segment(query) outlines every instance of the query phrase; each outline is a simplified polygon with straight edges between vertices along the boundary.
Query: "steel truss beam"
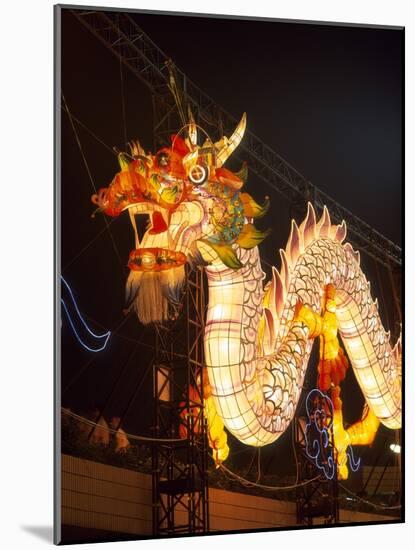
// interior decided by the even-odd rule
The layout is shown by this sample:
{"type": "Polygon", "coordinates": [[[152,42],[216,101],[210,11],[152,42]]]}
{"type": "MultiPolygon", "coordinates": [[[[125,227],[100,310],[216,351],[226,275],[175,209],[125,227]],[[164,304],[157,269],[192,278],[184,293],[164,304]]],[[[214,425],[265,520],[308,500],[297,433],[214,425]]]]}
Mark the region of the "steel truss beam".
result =
{"type": "MultiPolygon", "coordinates": [[[[324,204],[328,208],[333,220],[339,223],[344,219],[347,223],[349,239],[352,244],[386,266],[390,264],[401,266],[402,249],[316,187],[280,156],[251,132],[247,131],[236,155],[247,161],[252,172],[291,201],[298,202],[311,200],[317,210],[321,212],[324,204]]],[[[167,65],[169,59],[159,47],[145,34],[128,13],[80,9],[71,11],[77,19],[84,25],[145,84],[153,95],[164,97],[167,104],[174,104],[167,99],[168,91],[169,73],[167,65]]],[[[182,90],[199,123],[209,125],[228,135],[236,126],[237,120],[223,109],[180,71],[176,68],[177,87],[182,90]]]]}

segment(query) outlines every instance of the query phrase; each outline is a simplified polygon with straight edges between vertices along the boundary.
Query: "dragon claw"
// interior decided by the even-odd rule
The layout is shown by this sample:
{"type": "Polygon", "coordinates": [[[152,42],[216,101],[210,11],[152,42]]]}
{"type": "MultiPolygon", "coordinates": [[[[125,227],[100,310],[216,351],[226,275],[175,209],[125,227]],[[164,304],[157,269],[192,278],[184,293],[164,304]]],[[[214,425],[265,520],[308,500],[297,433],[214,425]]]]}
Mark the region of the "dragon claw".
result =
{"type": "Polygon", "coordinates": [[[348,360],[341,347],[337,336],[338,330],[338,324],[336,316],[335,289],[333,285],[327,284],[326,289],[322,315],[317,314],[310,308],[304,305],[301,300],[296,303],[294,314],[294,322],[301,322],[307,326],[309,333],[308,338],[313,338],[320,337],[320,359],[318,367],[318,386],[320,390],[327,391],[333,386],[338,386],[345,378],[347,369],[349,365],[348,360]]]}

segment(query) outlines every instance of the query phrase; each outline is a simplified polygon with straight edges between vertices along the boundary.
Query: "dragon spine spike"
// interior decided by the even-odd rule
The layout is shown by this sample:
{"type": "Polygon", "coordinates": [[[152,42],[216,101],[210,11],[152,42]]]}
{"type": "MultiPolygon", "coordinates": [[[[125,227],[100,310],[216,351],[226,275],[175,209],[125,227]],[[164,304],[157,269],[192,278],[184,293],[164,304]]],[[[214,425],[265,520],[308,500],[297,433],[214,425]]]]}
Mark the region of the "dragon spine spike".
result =
{"type": "Polygon", "coordinates": [[[343,243],[346,237],[347,233],[347,226],[345,220],[343,220],[341,224],[336,227],[335,238],[339,243],[343,243]]]}
{"type": "Polygon", "coordinates": [[[323,213],[321,218],[317,225],[318,232],[318,236],[321,237],[329,237],[330,233],[331,223],[330,216],[326,206],[324,205],[323,209],[323,213]]]}
{"type": "Polygon", "coordinates": [[[304,249],[312,242],[316,239],[316,220],[315,211],[311,203],[309,201],[307,207],[307,212],[306,216],[304,220],[301,224],[299,229],[303,237],[303,243],[304,249]]]}
{"type": "Polygon", "coordinates": [[[351,254],[356,262],[360,265],[360,254],[359,252],[354,250],[352,246],[348,241],[344,246],[345,250],[351,254]]]}
{"type": "Polygon", "coordinates": [[[348,242],[347,241],[344,245],[345,250],[354,255],[354,251],[351,244],[348,242]]]}
{"type": "Polygon", "coordinates": [[[402,349],[402,336],[400,335],[396,343],[396,345],[401,353],[402,349]]]}
{"type": "Polygon", "coordinates": [[[288,261],[291,266],[295,266],[297,260],[301,253],[301,238],[300,234],[299,229],[295,220],[292,220],[291,226],[291,230],[286,249],[287,257],[288,261]]]}
{"type": "Polygon", "coordinates": [[[392,352],[394,356],[398,359],[402,358],[401,357],[402,351],[402,345],[401,334],[392,349],[392,352]]]}
{"type": "Polygon", "coordinates": [[[132,156],[145,156],[145,152],[140,143],[138,139],[130,142],[128,144],[129,149],[132,156]]]}
{"type": "Polygon", "coordinates": [[[274,318],[278,317],[277,316],[277,312],[275,308],[275,294],[273,278],[272,277],[266,290],[266,294],[264,296],[264,305],[271,313],[274,318]]]}
{"type": "Polygon", "coordinates": [[[273,298],[278,319],[279,319],[283,311],[286,292],[283,281],[278,270],[273,267],[272,266],[273,288],[273,298]]]}
{"type": "Polygon", "coordinates": [[[280,249],[281,265],[280,273],[281,277],[284,282],[284,286],[288,291],[290,280],[290,273],[289,269],[288,260],[284,249],[280,249]]]}
{"type": "Polygon", "coordinates": [[[265,322],[265,326],[264,343],[265,353],[271,353],[275,344],[276,332],[274,325],[274,317],[272,313],[269,308],[264,307],[265,322]]]}
{"type": "Polygon", "coordinates": [[[294,231],[297,232],[296,239],[298,234],[298,245],[295,251],[296,253],[298,249],[297,257],[295,259],[296,262],[298,258],[304,251],[304,246],[303,233],[299,231],[299,227],[296,222],[294,231]]]}
{"type": "Polygon", "coordinates": [[[329,229],[329,237],[331,240],[335,240],[335,237],[337,229],[337,225],[331,225],[329,229]]]}

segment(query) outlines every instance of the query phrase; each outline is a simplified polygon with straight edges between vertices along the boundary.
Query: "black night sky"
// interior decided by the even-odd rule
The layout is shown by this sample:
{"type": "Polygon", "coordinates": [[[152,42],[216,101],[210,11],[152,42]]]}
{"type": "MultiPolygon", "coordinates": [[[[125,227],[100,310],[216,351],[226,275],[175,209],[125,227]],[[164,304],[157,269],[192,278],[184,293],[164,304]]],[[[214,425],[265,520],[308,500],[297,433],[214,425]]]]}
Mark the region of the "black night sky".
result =
{"type": "MultiPolygon", "coordinates": [[[[402,191],[403,30],[203,18],[199,17],[132,14],[138,24],[190,79],[237,118],[247,111],[248,128],[318,187],[397,244],[401,246],[402,191]]],[[[123,318],[124,290],[129,250],[134,247],[132,229],[127,215],[115,220],[108,219],[118,255],[106,230],[102,215],[90,218],[95,206],[89,200],[94,191],[67,114],[62,110],[62,273],[74,292],[81,310],[95,331],[114,329],[122,322],[105,351],[95,354],[81,349],[65,319],[62,326],[62,403],[78,412],[105,405],[105,416],[122,415],[143,375],[145,382],[137,397],[133,399],[123,427],[128,431],[145,434],[151,424],[151,372],[147,369],[153,351],[141,343],[153,343],[152,329],[143,329],[135,317],[123,318]]],[[[92,179],[97,188],[107,186],[118,170],[116,157],[105,145],[125,150],[125,129],[128,140],[138,138],[147,150],[152,149],[152,104],[149,90],[116,59],[67,9],[62,11],[62,91],[71,113],[100,139],[102,144],[75,121],[75,126],[92,179]],[[122,117],[122,96],[125,104],[126,129],[122,117]]],[[[278,248],[285,247],[290,227],[289,204],[282,196],[251,175],[246,189],[260,202],[266,194],[271,197],[271,209],[261,225],[273,228],[262,252],[267,261],[279,267],[278,248]]],[[[372,260],[363,255],[362,266],[372,283],[373,295],[378,296],[385,325],[390,328],[395,320],[390,285],[386,271],[380,266],[378,275],[372,260]]],[[[350,370],[342,392],[347,421],[353,422],[361,415],[362,401],[350,370]]],[[[267,453],[277,452],[278,441],[267,453]]]]}

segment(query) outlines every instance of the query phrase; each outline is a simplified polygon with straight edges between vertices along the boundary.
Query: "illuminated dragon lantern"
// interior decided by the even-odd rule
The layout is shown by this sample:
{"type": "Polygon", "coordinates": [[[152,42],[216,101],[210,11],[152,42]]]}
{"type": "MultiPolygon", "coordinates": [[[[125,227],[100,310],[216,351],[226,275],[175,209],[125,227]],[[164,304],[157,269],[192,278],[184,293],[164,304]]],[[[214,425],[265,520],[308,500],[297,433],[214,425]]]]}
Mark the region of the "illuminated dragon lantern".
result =
{"type": "Polygon", "coordinates": [[[319,389],[331,394],[334,411],[334,436],[339,478],[348,477],[347,452],[348,445],[366,445],[373,441],[380,422],[391,429],[401,428],[401,339],[392,347],[380,319],[376,301],[372,300],[369,283],[360,268],[359,255],[346,240],[346,224],[333,225],[326,207],[318,222],[313,207],[309,203],[306,218],[299,226],[293,221],[286,249],[281,251],[281,270],[273,268],[271,280],[265,284],[258,246],[267,234],[254,227],[253,221],[265,214],[268,204],[261,206],[241,190],[247,178],[246,165],[236,174],[223,165],[242,140],[246,125],[245,113],[232,136],[213,143],[209,138],[198,146],[198,127],[191,116],[183,138],[180,133],[171,137],[171,146],[161,149],[156,155],[146,154],[138,142],[130,144],[130,154],[119,153],[120,171],[109,186],[92,197],[99,210],[110,216],[117,216],[128,210],[135,236],[135,249],[130,253],[126,297],[128,309],[134,308],[142,324],[159,323],[174,316],[180,298],[186,262],[205,269],[209,290],[204,343],[207,376],[200,376],[209,428],[209,439],[217,464],[225,460],[229,452],[225,428],[245,444],[258,447],[273,443],[283,434],[294,417],[314,339],[320,338],[319,389]],[[345,376],[349,361],[339,344],[339,333],[366,402],[361,420],[346,430],[343,425],[340,385],[345,376]],[[149,216],[149,224],[141,240],[137,230],[136,215],[149,216]]]}

